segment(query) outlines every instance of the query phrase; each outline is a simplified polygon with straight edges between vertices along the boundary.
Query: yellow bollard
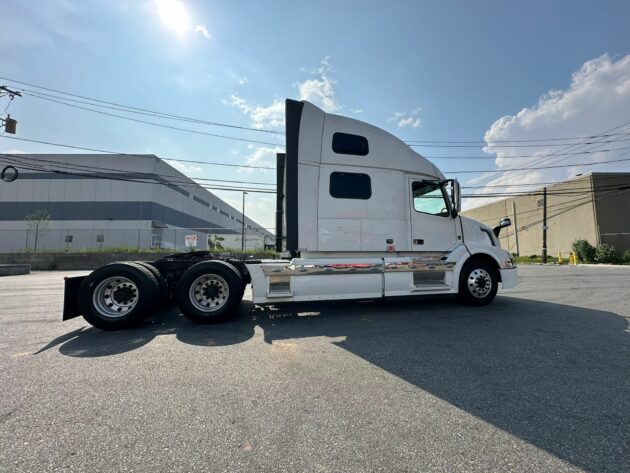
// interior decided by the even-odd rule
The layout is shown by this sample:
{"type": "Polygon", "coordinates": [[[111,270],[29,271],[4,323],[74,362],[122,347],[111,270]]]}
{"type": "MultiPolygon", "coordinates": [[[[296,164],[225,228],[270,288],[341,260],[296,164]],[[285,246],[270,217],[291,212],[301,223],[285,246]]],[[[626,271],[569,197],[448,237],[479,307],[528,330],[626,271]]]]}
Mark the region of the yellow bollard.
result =
{"type": "Polygon", "coordinates": [[[571,252],[569,258],[569,264],[572,265],[576,266],[577,264],[577,260],[576,256],[574,252],[571,252]]]}
{"type": "Polygon", "coordinates": [[[557,261],[558,259],[558,264],[563,264],[563,260],[561,252],[558,252],[557,261]]]}

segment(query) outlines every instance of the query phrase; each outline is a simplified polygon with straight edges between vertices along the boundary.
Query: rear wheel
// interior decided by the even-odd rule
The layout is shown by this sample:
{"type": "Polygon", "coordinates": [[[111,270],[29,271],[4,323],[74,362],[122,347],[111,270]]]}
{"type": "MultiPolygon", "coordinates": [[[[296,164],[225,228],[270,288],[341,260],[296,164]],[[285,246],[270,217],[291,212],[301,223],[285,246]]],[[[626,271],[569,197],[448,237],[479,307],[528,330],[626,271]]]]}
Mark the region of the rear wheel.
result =
{"type": "Polygon", "coordinates": [[[159,301],[158,305],[162,306],[168,304],[172,298],[172,294],[170,292],[169,287],[167,282],[158,269],[153,264],[146,262],[133,262],[132,264],[140,266],[145,268],[154,275],[158,283],[158,297],[159,301]]]}
{"type": "Polygon", "coordinates": [[[243,281],[237,269],[231,264],[220,261],[209,261],[195,264],[184,273],[177,285],[175,297],[178,305],[186,317],[197,323],[215,323],[225,320],[231,316],[242,299],[243,293],[243,281]]]}
{"type": "Polygon", "coordinates": [[[486,305],[493,301],[496,295],[498,288],[498,281],[499,277],[496,269],[486,262],[480,259],[473,259],[465,264],[461,271],[458,297],[459,301],[467,305],[481,306],[486,305]]]}
{"type": "Polygon", "coordinates": [[[86,277],[79,288],[79,306],[85,320],[94,326],[106,330],[115,330],[127,328],[138,323],[149,315],[155,307],[159,297],[158,282],[154,275],[146,268],[133,263],[112,263],[96,270],[86,277]]]}

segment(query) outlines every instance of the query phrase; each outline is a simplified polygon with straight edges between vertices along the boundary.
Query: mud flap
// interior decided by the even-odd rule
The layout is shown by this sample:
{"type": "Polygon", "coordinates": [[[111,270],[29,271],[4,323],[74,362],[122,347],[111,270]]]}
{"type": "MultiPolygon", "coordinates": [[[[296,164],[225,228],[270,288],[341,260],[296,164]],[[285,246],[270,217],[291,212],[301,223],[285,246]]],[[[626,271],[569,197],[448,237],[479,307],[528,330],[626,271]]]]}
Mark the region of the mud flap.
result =
{"type": "Polygon", "coordinates": [[[66,277],[65,280],[64,296],[63,315],[62,321],[68,320],[81,315],[78,300],[80,286],[86,276],[79,276],[77,277],[66,277]]]}

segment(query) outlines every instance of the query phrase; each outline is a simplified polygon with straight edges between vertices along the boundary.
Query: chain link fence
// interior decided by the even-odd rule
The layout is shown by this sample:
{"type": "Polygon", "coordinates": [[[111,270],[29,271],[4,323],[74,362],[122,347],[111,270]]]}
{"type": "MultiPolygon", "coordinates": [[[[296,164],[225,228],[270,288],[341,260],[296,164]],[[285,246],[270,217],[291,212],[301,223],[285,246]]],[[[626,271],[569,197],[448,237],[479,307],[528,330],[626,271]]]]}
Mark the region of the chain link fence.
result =
{"type": "MultiPolygon", "coordinates": [[[[75,229],[40,228],[36,229],[0,229],[0,252],[105,251],[129,251],[160,250],[169,251],[242,249],[243,243],[240,231],[231,233],[213,231],[213,229],[148,228],[90,229],[75,229]]],[[[244,250],[265,250],[273,247],[273,237],[246,229],[244,250]]]]}

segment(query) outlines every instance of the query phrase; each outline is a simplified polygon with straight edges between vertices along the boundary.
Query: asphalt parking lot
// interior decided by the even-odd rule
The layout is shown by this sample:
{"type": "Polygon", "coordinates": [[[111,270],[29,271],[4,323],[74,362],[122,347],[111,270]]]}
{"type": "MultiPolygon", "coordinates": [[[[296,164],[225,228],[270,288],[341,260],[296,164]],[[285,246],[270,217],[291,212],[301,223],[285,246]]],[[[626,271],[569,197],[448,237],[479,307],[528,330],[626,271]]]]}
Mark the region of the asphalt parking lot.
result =
{"type": "Polygon", "coordinates": [[[445,297],[390,303],[368,302],[287,305],[269,308],[255,307],[245,299],[235,320],[217,326],[193,326],[173,309],[161,311],[140,328],[121,332],[104,332],[90,327],[80,318],[61,323],[63,276],[82,273],[52,272],[0,278],[0,472],[82,471],[316,471],[320,472],[365,471],[599,471],[630,472],[630,268],[555,267],[523,266],[518,288],[504,292],[487,308],[466,308],[445,297]]]}

